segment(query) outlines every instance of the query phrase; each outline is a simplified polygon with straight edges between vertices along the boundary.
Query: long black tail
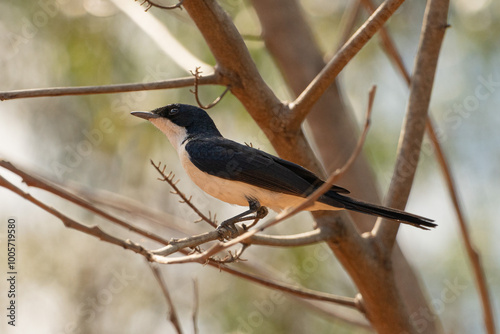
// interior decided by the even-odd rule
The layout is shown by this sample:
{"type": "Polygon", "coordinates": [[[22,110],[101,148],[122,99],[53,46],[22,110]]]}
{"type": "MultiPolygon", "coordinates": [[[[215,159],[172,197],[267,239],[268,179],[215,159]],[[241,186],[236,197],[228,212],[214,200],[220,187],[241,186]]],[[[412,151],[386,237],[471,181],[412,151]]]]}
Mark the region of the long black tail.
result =
{"type": "Polygon", "coordinates": [[[319,201],[332,206],[344,208],[349,210],[399,221],[413,226],[427,230],[438,225],[434,223],[434,220],[395,209],[381,206],[356,200],[349,197],[344,196],[332,191],[330,191],[325,194],[327,196],[322,196],[319,201]]]}

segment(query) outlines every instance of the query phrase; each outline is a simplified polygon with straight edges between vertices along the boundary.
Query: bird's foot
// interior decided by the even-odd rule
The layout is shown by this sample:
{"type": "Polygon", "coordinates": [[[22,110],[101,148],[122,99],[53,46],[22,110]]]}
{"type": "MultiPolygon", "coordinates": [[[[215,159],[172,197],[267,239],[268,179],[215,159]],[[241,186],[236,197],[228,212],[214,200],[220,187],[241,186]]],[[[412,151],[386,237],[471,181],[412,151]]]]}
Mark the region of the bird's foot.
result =
{"type": "Polygon", "coordinates": [[[226,220],[221,223],[217,228],[221,239],[234,238],[241,234],[241,231],[245,231],[249,228],[253,226],[261,219],[268,215],[268,209],[262,206],[257,202],[249,202],[250,209],[242,213],[226,220]],[[238,228],[235,224],[246,220],[254,220],[251,224],[247,226],[243,224],[242,226],[242,230],[238,228]]]}

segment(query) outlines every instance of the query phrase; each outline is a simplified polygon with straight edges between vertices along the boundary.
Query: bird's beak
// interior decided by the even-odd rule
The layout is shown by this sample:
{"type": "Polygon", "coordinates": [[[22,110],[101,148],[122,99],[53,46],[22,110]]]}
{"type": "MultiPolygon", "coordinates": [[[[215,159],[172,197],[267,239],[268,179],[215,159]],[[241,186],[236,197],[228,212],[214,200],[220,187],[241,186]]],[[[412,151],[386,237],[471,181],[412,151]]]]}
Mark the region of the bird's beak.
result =
{"type": "Polygon", "coordinates": [[[130,113],[134,116],[148,120],[155,118],[161,117],[159,115],[149,112],[145,112],[135,111],[130,113]]]}

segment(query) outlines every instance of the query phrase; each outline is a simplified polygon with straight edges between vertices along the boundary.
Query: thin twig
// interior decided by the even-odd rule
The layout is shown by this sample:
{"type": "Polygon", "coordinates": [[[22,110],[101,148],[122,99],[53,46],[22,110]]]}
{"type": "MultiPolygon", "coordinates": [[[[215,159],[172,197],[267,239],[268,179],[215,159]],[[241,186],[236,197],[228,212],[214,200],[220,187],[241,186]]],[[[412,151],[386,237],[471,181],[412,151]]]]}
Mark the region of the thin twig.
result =
{"type": "Polygon", "coordinates": [[[309,85],[290,106],[293,112],[293,116],[290,122],[290,128],[299,128],[311,108],[324,92],[332,83],[340,72],[346,65],[373,36],[402,4],[405,0],[387,0],[380,6],[344,45],[328,63],[309,85]]]}
{"type": "MultiPolygon", "coordinates": [[[[96,86],[64,87],[59,87],[6,91],[0,92],[0,101],[22,98],[57,96],[76,95],[102,94],[117,93],[151,90],[168,89],[175,88],[188,87],[193,85],[195,80],[193,77],[187,77],[183,78],[173,79],[146,83],[117,84],[96,86]]],[[[210,74],[199,79],[198,84],[203,85],[223,84],[221,77],[216,74],[210,74]]]]}
{"type": "Polygon", "coordinates": [[[149,260],[151,259],[151,254],[144,247],[129,240],[123,240],[115,237],[105,232],[97,226],[87,226],[76,221],[68,217],[60,212],[37,199],[28,193],[24,192],[1,176],[0,177],[0,186],[12,191],[24,199],[32,203],[61,220],[65,226],[95,237],[101,240],[133,251],[144,256],[149,260]]]}
{"type": "Polygon", "coordinates": [[[196,279],[193,279],[193,310],[192,315],[193,329],[193,333],[196,334],[198,333],[198,327],[197,322],[199,306],[199,296],[198,283],[196,279]]]}
{"type": "Polygon", "coordinates": [[[282,282],[278,282],[271,279],[260,277],[252,273],[244,272],[230,267],[224,266],[222,270],[233,274],[236,276],[244,275],[245,279],[249,280],[267,287],[292,294],[299,297],[321,301],[326,301],[356,309],[361,312],[363,311],[358,308],[354,298],[338,296],[326,293],[316,291],[282,282]]]}
{"type": "Polygon", "coordinates": [[[50,182],[16,167],[6,160],[0,160],[0,166],[16,174],[21,177],[26,185],[44,190],[54,194],[62,198],[80,206],[114,223],[145,237],[163,244],[168,244],[167,240],[153,233],[134,226],[96,207],[89,202],[80,197],[75,195],[56,185],[50,182]]]}
{"type": "Polygon", "coordinates": [[[428,134],[432,142],[435,142],[435,153],[444,175],[446,184],[452,200],[455,211],[457,215],[462,238],[469,258],[471,262],[475,279],[479,293],[483,310],[483,318],[487,333],[491,334],[495,334],[495,325],[494,316],[489,293],[488,290],[488,286],[481,259],[479,254],[472,242],[465,217],[462,211],[458,197],[458,193],[445,156],[442,150],[430,119],[429,119],[426,126],[428,134]]]}
{"type": "Polygon", "coordinates": [[[166,284],[160,271],[157,265],[152,263],[148,262],[148,264],[152,271],[155,278],[160,286],[161,289],[167,303],[168,309],[168,318],[175,328],[177,333],[181,334],[182,332],[179,319],[173,302],[171,297],[168,291],[166,284]]]}
{"type": "MultiPolygon", "coordinates": [[[[333,51],[337,53],[339,49],[347,42],[350,37],[355,26],[356,20],[360,12],[360,0],[355,0],[346,4],[347,8],[342,15],[341,20],[339,26],[342,27],[337,49],[333,51]]],[[[335,55],[331,54],[333,55],[326,56],[325,59],[330,59],[335,55]]]]}
{"type": "Polygon", "coordinates": [[[176,185],[176,182],[173,181],[173,176],[171,172],[169,175],[165,175],[165,170],[166,166],[164,166],[162,170],[160,161],[157,166],[151,159],[150,161],[151,163],[160,174],[163,178],[159,180],[167,182],[174,189],[173,193],[178,195],[182,199],[182,203],[186,203],[200,218],[208,223],[213,227],[217,227],[217,224],[211,219],[203,214],[191,201],[187,196],[182,193],[176,185]]]}
{"type": "Polygon", "coordinates": [[[230,85],[227,86],[223,93],[212,102],[210,104],[206,105],[202,104],[201,100],[200,102],[198,91],[199,81],[202,77],[201,74],[200,67],[196,67],[194,74],[191,70],[191,73],[194,77],[194,90],[190,90],[190,92],[194,94],[195,96],[196,101],[199,107],[203,109],[209,109],[213,107],[219,103],[225,95],[230,89],[230,85]]]}

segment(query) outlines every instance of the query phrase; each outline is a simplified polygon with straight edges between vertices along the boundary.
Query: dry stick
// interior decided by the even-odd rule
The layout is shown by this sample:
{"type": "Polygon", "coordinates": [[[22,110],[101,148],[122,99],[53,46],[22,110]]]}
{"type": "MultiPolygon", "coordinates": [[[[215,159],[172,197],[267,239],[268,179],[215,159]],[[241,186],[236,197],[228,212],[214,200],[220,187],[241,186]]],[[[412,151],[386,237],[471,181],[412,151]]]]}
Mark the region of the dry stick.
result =
{"type": "Polygon", "coordinates": [[[290,124],[290,128],[297,128],[301,125],[314,103],[319,99],[341,71],[346,65],[373,36],[399,7],[405,0],[388,0],[383,3],[343,46],[328,63],[309,85],[290,106],[293,112],[290,124]]]}
{"type": "MultiPolygon", "coordinates": [[[[388,33],[386,27],[381,27],[379,34],[381,38],[383,46],[385,50],[388,54],[392,60],[392,61],[396,63],[396,67],[404,78],[409,87],[411,83],[411,78],[409,74],[404,65],[402,58],[400,54],[397,50],[394,43],[388,33]]],[[[371,0],[359,0],[371,14],[376,8],[371,0]]]]}
{"type": "Polygon", "coordinates": [[[193,310],[192,315],[193,329],[193,333],[196,334],[198,333],[198,328],[197,323],[199,304],[199,297],[198,284],[196,279],[193,279],[193,310]]]}
{"type": "Polygon", "coordinates": [[[160,174],[164,178],[158,179],[166,182],[175,190],[171,193],[178,195],[182,199],[181,203],[186,203],[200,218],[208,223],[216,229],[217,225],[210,217],[205,216],[191,201],[191,197],[189,198],[183,193],[179,189],[176,185],[177,182],[173,181],[174,176],[171,172],[167,175],[165,175],[165,171],[166,165],[161,170],[161,162],[159,162],[157,166],[151,159],[150,162],[160,174]]]}
{"type": "MultiPolygon", "coordinates": [[[[487,283],[481,259],[479,254],[472,242],[466,221],[459,201],[455,184],[448,165],[447,160],[439,144],[435,144],[436,156],[444,174],[446,183],[458,218],[461,233],[467,253],[472,265],[474,275],[481,300],[483,311],[483,316],[486,329],[489,334],[495,333],[495,322],[487,283]]],[[[426,125],[428,134],[430,137],[432,142],[439,143],[439,142],[430,119],[429,118],[426,125]]]]}
{"type": "MultiPolygon", "coordinates": [[[[278,282],[270,279],[258,276],[252,273],[248,273],[219,263],[210,259],[207,261],[203,259],[189,262],[197,262],[203,264],[207,264],[217,268],[220,270],[245,279],[261,285],[291,294],[295,296],[315,300],[329,302],[349,307],[354,308],[363,313],[364,311],[362,307],[355,298],[346,297],[334,295],[296,286],[282,282],[278,282]]],[[[185,255],[188,251],[181,250],[185,255]]],[[[161,261],[157,263],[162,263],[161,261]]]]}
{"type": "Polygon", "coordinates": [[[168,244],[167,240],[153,233],[134,226],[96,207],[89,202],[80,197],[75,195],[60,187],[38,177],[36,177],[16,167],[9,162],[4,160],[0,160],[0,166],[16,174],[22,178],[24,183],[29,186],[41,189],[54,194],[62,198],[80,206],[114,223],[129,230],[162,244],[168,244]]]}
{"type": "MultiPolygon", "coordinates": [[[[338,47],[333,52],[337,52],[348,40],[351,36],[355,26],[357,17],[358,17],[361,8],[360,4],[360,0],[356,0],[349,3],[347,8],[342,15],[341,20],[339,26],[343,28],[340,35],[338,47]]],[[[324,57],[325,61],[332,58],[335,54],[331,54],[324,57]]]]}
{"type": "MultiPolygon", "coordinates": [[[[456,188],[450,168],[440,142],[436,134],[435,128],[429,113],[426,123],[426,129],[435,150],[436,157],[444,175],[447,186],[458,220],[462,236],[468,256],[472,264],[474,274],[481,300],[484,316],[484,322],[488,333],[494,333],[495,326],[493,312],[487,283],[480,257],[473,244],[468,231],[467,223],[458,196],[458,192],[456,188]]],[[[384,27],[380,31],[380,35],[384,47],[389,56],[396,65],[396,67],[405,80],[409,87],[411,84],[411,78],[393,41],[384,27]]],[[[363,4],[368,10],[373,11],[375,8],[371,0],[362,0],[363,4]]]]}
{"type": "Polygon", "coordinates": [[[161,263],[170,264],[178,263],[201,262],[205,261],[215,254],[221,251],[244,241],[253,236],[257,233],[290,217],[312,205],[324,193],[329,190],[338,177],[344,173],[352,164],[361,151],[369,128],[371,112],[374,98],[377,86],[373,86],[369,93],[369,100],[367,109],[365,125],[362,134],[359,139],[356,147],[348,160],[342,168],[338,169],[317,189],[311,194],[300,204],[284,211],[274,218],[264,224],[258,229],[251,230],[225,243],[219,243],[214,245],[204,252],[173,259],[164,259],[154,255],[154,260],[161,263]]]}
{"type": "MultiPolygon", "coordinates": [[[[195,80],[193,77],[182,78],[146,83],[114,84],[110,85],[94,86],[66,87],[57,87],[37,89],[17,90],[0,92],[0,101],[21,98],[41,97],[54,96],[77,95],[99,94],[116,93],[150,90],[168,89],[175,88],[189,87],[193,85],[195,80]]],[[[199,78],[198,84],[203,85],[224,84],[222,78],[216,73],[199,78]]]]}
{"type": "Polygon", "coordinates": [[[191,73],[194,77],[195,80],[194,85],[194,90],[190,90],[190,92],[194,94],[197,103],[200,108],[205,109],[209,109],[213,107],[218,104],[230,89],[230,85],[227,86],[223,93],[214,100],[214,101],[207,105],[202,104],[199,98],[198,88],[199,84],[199,81],[202,76],[201,75],[200,67],[196,67],[194,74],[191,70],[191,73]]]}
{"type": "Polygon", "coordinates": [[[224,266],[224,271],[230,272],[236,276],[245,275],[246,279],[277,290],[286,292],[296,296],[309,299],[311,298],[315,300],[331,302],[356,309],[361,312],[363,311],[354,298],[337,296],[312,290],[305,288],[299,288],[293,285],[282,282],[278,282],[270,279],[263,279],[251,273],[244,273],[233,268],[224,266]]]}
{"type": "Polygon", "coordinates": [[[26,200],[32,203],[61,220],[66,227],[91,235],[99,239],[135,252],[144,256],[149,260],[151,259],[151,254],[144,248],[138,244],[134,243],[129,240],[123,240],[115,237],[103,231],[97,226],[87,226],[79,223],[40,201],[28,193],[24,192],[1,176],[0,177],[0,186],[10,190],[26,200]]]}
{"type": "Polygon", "coordinates": [[[142,218],[153,224],[187,235],[194,233],[181,218],[165,212],[156,209],[151,207],[145,207],[143,203],[133,199],[108,191],[100,189],[94,189],[86,188],[80,184],[73,182],[69,182],[64,186],[68,191],[101,208],[125,213],[138,218],[142,218]],[[178,223],[182,220],[182,224],[178,223]]]}
{"type": "MultiPolygon", "coordinates": [[[[309,308],[317,312],[321,315],[323,315],[328,322],[332,322],[332,318],[338,318],[342,319],[345,323],[350,325],[365,329],[367,333],[373,333],[374,329],[373,328],[368,321],[365,315],[362,319],[361,316],[357,314],[351,314],[342,310],[338,310],[333,308],[328,305],[305,299],[292,296],[294,299],[294,306],[303,309],[304,306],[309,308]]],[[[352,330],[353,333],[361,332],[357,330],[352,330]]]]}
{"type": "MultiPolygon", "coordinates": [[[[440,49],[447,26],[448,0],[429,0],[425,12],[418,52],[415,60],[414,71],[405,118],[399,141],[397,157],[393,175],[385,204],[390,207],[404,209],[411,189],[420,153],[428,112],[433,85],[440,49]]],[[[400,223],[387,223],[386,219],[378,219],[372,232],[380,244],[387,250],[392,249],[399,229],[400,223]]]]}
{"type": "Polygon", "coordinates": [[[168,308],[168,313],[169,317],[168,318],[175,328],[177,333],[181,334],[182,332],[179,319],[173,302],[167,288],[166,284],[160,271],[157,265],[147,262],[152,271],[154,276],[158,283],[167,302],[168,308]]]}

